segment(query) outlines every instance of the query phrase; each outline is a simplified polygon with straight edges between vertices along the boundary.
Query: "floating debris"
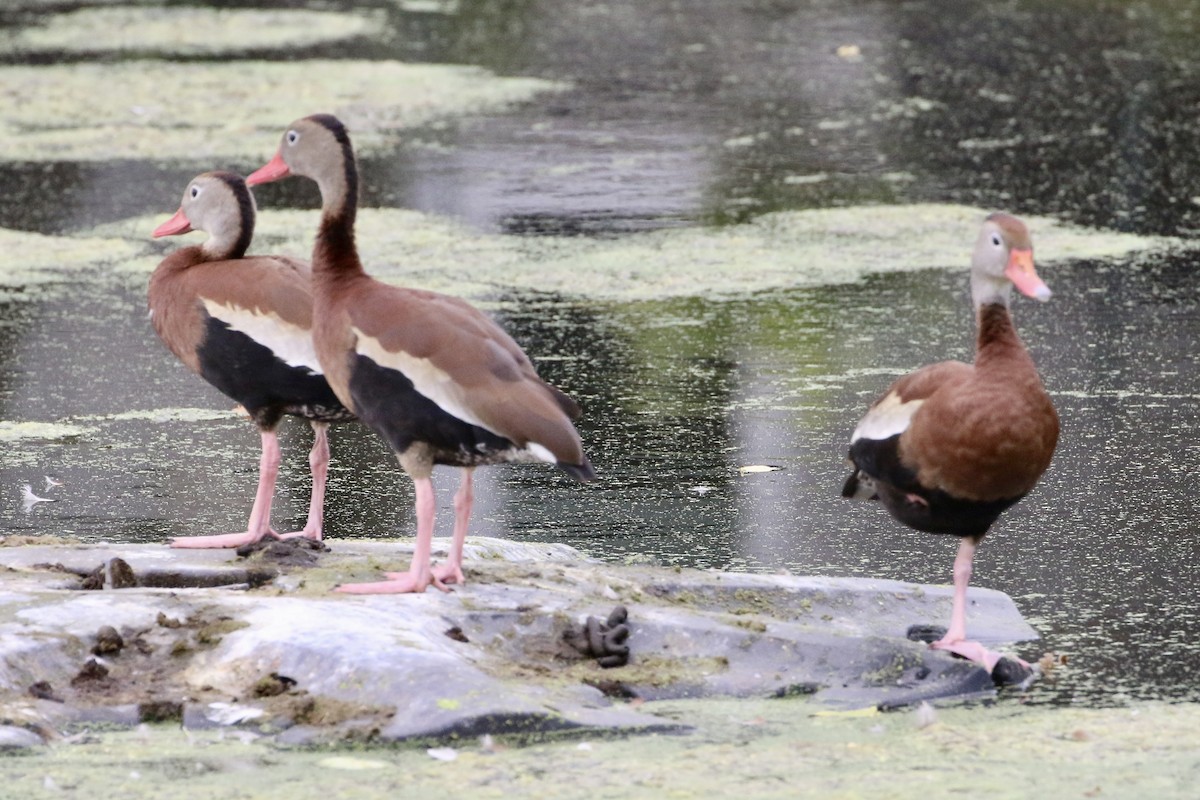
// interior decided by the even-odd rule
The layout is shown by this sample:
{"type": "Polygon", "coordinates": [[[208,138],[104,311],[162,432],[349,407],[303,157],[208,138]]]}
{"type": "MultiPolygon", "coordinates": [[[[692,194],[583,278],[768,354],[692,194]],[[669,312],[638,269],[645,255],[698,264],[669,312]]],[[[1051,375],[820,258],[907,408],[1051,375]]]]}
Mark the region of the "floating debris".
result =
{"type": "Polygon", "coordinates": [[[36,504],[44,502],[56,502],[56,500],[51,498],[46,498],[35,495],[30,484],[27,483],[22,486],[22,497],[23,509],[25,513],[30,513],[36,504]]]}
{"type": "Polygon", "coordinates": [[[436,760],[446,762],[451,762],[457,760],[458,756],[458,752],[455,748],[442,747],[440,748],[431,748],[426,751],[427,755],[436,760]]]}
{"type": "Polygon", "coordinates": [[[741,475],[764,473],[784,470],[783,467],[775,465],[746,465],[738,468],[738,473],[741,475]]]}
{"type": "Polygon", "coordinates": [[[220,725],[237,725],[263,716],[265,712],[260,708],[222,702],[214,702],[209,704],[205,715],[210,721],[220,725]]]}

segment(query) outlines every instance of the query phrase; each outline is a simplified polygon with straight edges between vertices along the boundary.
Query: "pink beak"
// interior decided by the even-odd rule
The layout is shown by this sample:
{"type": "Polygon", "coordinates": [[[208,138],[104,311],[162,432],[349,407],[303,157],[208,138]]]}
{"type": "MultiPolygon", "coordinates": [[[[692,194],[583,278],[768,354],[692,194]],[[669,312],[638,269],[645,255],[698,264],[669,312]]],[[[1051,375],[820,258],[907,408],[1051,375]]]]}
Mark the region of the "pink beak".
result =
{"type": "Polygon", "coordinates": [[[159,238],[164,236],[181,234],[189,232],[193,230],[190,222],[181,207],[170,219],[159,226],[152,233],[152,238],[159,238]]]}
{"type": "Polygon", "coordinates": [[[251,174],[246,179],[246,183],[251,186],[275,181],[290,175],[290,169],[283,159],[281,153],[277,152],[271,161],[251,174]]]}
{"type": "Polygon", "coordinates": [[[1036,273],[1034,266],[1032,250],[1015,248],[1011,250],[1009,261],[1005,271],[1006,276],[1022,294],[1042,302],[1049,300],[1052,292],[1036,273]]]}

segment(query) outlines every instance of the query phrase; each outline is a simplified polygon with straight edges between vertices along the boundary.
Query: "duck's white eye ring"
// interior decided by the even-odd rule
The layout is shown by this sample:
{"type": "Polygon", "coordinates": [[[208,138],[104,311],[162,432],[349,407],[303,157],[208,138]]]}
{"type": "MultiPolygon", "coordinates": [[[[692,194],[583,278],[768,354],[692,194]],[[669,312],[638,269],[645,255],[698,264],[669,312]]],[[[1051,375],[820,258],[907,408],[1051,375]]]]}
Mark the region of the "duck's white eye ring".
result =
{"type": "Polygon", "coordinates": [[[300,137],[300,135],[296,130],[291,130],[287,132],[285,137],[288,144],[292,145],[296,144],[300,137]]]}

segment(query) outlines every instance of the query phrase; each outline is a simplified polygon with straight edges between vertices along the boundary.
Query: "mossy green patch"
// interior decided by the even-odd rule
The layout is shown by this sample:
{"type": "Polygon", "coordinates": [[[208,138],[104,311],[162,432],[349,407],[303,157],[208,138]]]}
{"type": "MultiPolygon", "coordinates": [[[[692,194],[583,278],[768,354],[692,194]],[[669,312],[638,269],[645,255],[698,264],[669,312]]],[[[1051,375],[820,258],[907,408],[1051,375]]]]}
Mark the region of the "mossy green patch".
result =
{"type": "Polygon", "coordinates": [[[107,415],[96,415],[74,418],[78,420],[99,421],[147,421],[159,423],[172,422],[193,422],[208,421],[237,418],[238,414],[231,410],[224,410],[193,408],[159,408],[147,410],[136,410],[107,415]]]}
{"type": "Polygon", "coordinates": [[[731,795],[761,798],[832,797],[838,798],[1021,797],[1047,796],[1191,798],[1195,793],[1200,705],[1153,705],[1101,710],[1001,706],[938,710],[931,720],[911,712],[814,716],[806,700],[718,700],[661,702],[642,705],[641,712],[693,727],[692,734],[555,740],[518,748],[503,740],[460,741],[453,764],[431,759],[422,748],[356,746],[340,751],[278,748],[269,740],[219,731],[185,731],[176,725],[144,727],[131,731],[96,731],[73,742],[8,756],[7,787],[14,797],[60,797],[68,789],[80,796],[118,796],[130,800],[179,794],[322,800],[327,797],[372,798],[422,796],[443,790],[449,779],[476,798],[715,797],[731,795]]]}
{"type": "Polygon", "coordinates": [[[170,53],[176,55],[193,55],[305,46],[366,36],[382,27],[382,16],[301,10],[277,11],[242,9],[124,7],[86,8],[44,17],[39,23],[0,35],[0,52],[77,52],[170,53]]]}
{"type": "Polygon", "coordinates": [[[94,432],[96,428],[65,423],[52,423],[27,421],[23,422],[0,420],[0,442],[10,443],[28,439],[45,440],[58,440],[81,436],[94,432]]]}
{"type": "MultiPolygon", "coordinates": [[[[977,231],[986,211],[963,206],[927,204],[902,206],[871,206],[772,213],[743,225],[662,230],[611,239],[568,237],[517,237],[481,233],[443,218],[406,210],[366,209],[360,213],[356,236],[365,266],[378,279],[480,299],[509,288],[619,301],[699,295],[733,297],[766,290],[850,282],[869,274],[939,267],[966,270],[977,231]]],[[[1140,252],[1192,246],[1183,240],[1081,228],[1043,217],[1029,217],[1037,260],[1042,265],[1070,259],[1117,258],[1140,252]]],[[[279,211],[261,210],[253,252],[308,255],[318,216],[316,211],[279,211]]],[[[144,236],[173,209],[165,208],[162,215],[135,219],[97,229],[91,234],[144,236]]],[[[124,267],[142,272],[153,268],[157,257],[129,261],[124,267]]]]}
{"type": "Polygon", "coordinates": [[[146,243],[114,237],[77,237],[55,236],[0,228],[0,251],[5,254],[0,263],[0,300],[19,301],[38,297],[37,287],[57,282],[90,268],[122,263],[146,251],[146,243]]]}
{"type": "Polygon", "coordinates": [[[0,67],[0,138],[6,142],[0,158],[27,161],[134,159],[185,160],[213,169],[234,160],[266,159],[273,151],[285,125],[299,116],[319,112],[336,113],[347,125],[361,154],[393,143],[397,133],[451,115],[494,110],[529,99],[537,93],[565,88],[566,84],[531,78],[501,78],[482,68],[452,65],[412,64],[390,61],[308,60],[301,69],[292,63],[255,61],[181,63],[147,60],[124,63],[0,67]]]}

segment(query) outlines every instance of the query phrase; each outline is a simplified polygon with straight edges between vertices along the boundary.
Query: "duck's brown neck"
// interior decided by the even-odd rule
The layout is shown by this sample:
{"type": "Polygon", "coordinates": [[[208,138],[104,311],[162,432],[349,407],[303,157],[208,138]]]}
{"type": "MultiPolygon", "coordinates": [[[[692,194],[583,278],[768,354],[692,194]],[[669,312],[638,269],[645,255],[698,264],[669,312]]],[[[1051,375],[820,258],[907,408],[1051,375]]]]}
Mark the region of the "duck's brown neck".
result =
{"type": "Polygon", "coordinates": [[[326,178],[318,180],[323,202],[321,218],[313,254],[314,276],[322,280],[350,274],[361,274],[363,270],[357,254],[354,229],[357,211],[358,189],[358,172],[353,152],[347,140],[341,143],[343,152],[342,168],[326,178]]]}
{"type": "Polygon", "coordinates": [[[977,311],[977,335],[975,364],[977,368],[997,360],[1010,359],[1032,362],[1014,327],[1007,305],[1000,302],[982,304],[977,311]]]}

